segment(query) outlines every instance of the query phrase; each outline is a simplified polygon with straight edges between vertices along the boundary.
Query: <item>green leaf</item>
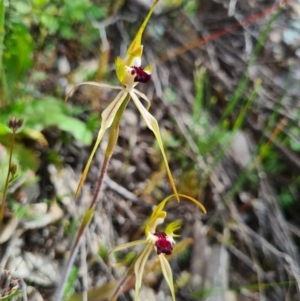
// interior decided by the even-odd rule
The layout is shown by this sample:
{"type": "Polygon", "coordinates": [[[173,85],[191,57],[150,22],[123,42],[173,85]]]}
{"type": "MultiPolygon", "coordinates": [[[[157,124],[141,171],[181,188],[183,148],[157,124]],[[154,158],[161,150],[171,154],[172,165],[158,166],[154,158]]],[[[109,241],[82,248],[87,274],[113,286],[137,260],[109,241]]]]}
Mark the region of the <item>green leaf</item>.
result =
{"type": "Polygon", "coordinates": [[[32,60],[31,56],[33,51],[33,43],[32,38],[27,27],[21,22],[23,21],[16,20],[12,25],[10,34],[5,36],[5,44],[6,48],[3,57],[7,82],[10,91],[11,90],[15,89],[17,82],[21,80],[25,73],[32,64],[32,60]]]}
{"type": "Polygon", "coordinates": [[[39,159],[34,152],[30,149],[26,148],[23,144],[19,143],[15,143],[14,147],[13,158],[17,157],[16,158],[21,166],[23,171],[30,170],[35,171],[37,170],[40,163],[39,159]]]}
{"type": "Polygon", "coordinates": [[[92,141],[92,132],[88,128],[85,123],[71,116],[70,117],[69,109],[65,103],[59,101],[54,98],[50,97],[46,97],[39,100],[35,99],[23,106],[19,106],[19,110],[22,117],[27,120],[23,132],[29,132],[34,130],[39,132],[51,126],[55,126],[61,130],[65,131],[73,135],[75,139],[82,142],[88,146],[92,141]]]}
{"type": "Polygon", "coordinates": [[[59,28],[60,28],[58,19],[56,16],[58,13],[57,8],[54,6],[56,5],[49,5],[47,9],[44,14],[41,15],[40,20],[41,25],[43,25],[46,29],[50,35],[53,34],[55,34],[59,28]]]}
{"type": "Polygon", "coordinates": [[[0,123],[0,136],[10,134],[12,133],[12,130],[6,125],[8,124],[0,123]]]}
{"type": "MultiPolygon", "coordinates": [[[[17,142],[16,141],[14,145],[13,158],[13,162],[20,165],[22,167],[21,169],[24,173],[27,169],[28,170],[36,171],[39,165],[39,159],[32,150],[31,150],[27,148],[22,144],[17,142]]],[[[5,136],[1,137],[0,135],[0,148],[2,143],[3,146],[4,144],[5,150],[6,148],[4,155],[1,153],[4,151],[0,149],[1,158],[0,163],[0,169],[1,171],[4,165],[5,167],[7,163],[8,165],[8,156],[6,155],[8,152],[10,144],[10,140],[11,140],[10,136],[5,136]]]]}
{"type": "Polygon", "coordinates": [[[30,13],[31,9],[31,5],[30,5],[24,1],[16,1],[15,6],[17,9],[18,13],[22,14],[26,14],[30,13]]]}
{"type": "Polygon", "coordinates": [[[55,125],[61,130],[68,132],[73,135],[75,139],[82,142],[87,145],[91,144],[93,138],[92,133],[83,122],[79,120],[72,117],[66,116],[61,114],[57,114],[52,116],[52,121],[54,125],[55,125]]]}
{"type": "Polygon", "coordinates": [[[74,294],[75,292],[75,281],[76,281],[78,277],[79,269],[78,267],[73,266],[69,276],[68,279],[65,289],[64,294],[64,299],[68,298],[74,294]]]}

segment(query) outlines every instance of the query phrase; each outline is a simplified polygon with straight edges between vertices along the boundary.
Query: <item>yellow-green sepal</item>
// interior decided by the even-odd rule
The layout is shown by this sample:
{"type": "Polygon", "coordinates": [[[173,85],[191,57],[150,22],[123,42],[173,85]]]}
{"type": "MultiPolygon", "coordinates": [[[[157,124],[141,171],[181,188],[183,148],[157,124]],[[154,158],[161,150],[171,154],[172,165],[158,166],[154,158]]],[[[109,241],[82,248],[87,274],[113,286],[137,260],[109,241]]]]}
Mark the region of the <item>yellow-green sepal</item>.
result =
{"type": "Polygon", "coordinates": [[[102,112],[101,117],[102,117],[100,130],[99,130],[97,138],[93,148],[86,165],[82,174],[78,185],[75,193],[75,197],[77,198],[84,182],[86,177],[93,158],[100,143],[106,131],[111,125],[120,107],[125,99],[127,95],[127,93],[123,91],[121,91],[105,110],[102,112]]]}
{"type": "Polygon", "coordinates": [[[172,222],[166,227],[165,232],[168,237],[180,237],[180,235],[173,233],[176,231],[180,229],[181,225],[181,221],[180,220],[176,220],[172,222]]]}
{"type": "Polygon", "coordinates": [[[116,71],[117,76],[120,82],[123,83],[125,81],[126,73],[126,66],[124,61],[119,57],[117,57],[115,61],[115,65],[116,71]]]}
{"type": "Polygon", "coordinates": [[[144,68],[144,71],[150,74],[151,74],[153,69],[153,65],[148,65],[148,66],[144,68]]]}
{"type": "Polygon", "coordinates": [[[135,287],[135,296],[134,300],[137,301],[138,301],[138,297],[139,293],[142,283],[143,272],[144,272],[146,262],[153,248],[153,246],[147,243],[145,247],[138,257],[134,265],[134,270],[136,278],[135,287]]]}
{"type": "Polygon", "coordinates": [[[138,68],[141,64],[141,59],[143,51],[143,44],[136,49],[129,55],[127,53],[126,59],[125,57],[125,62],[129,64],[127,65],[133,66],[137,66],[138,68]]]}
{"type": "Polygon", "coordinates": [[[171,292],[172,298],[173,301],[175,301],[176,300],[175,295],[174,285],[173,280],[173,276],[171,268],[168,261],[165,257],[164,254],[159,254],[161,255],[158,255],[160,262],[161,267],[163,275],[168,285],[171,292]]]}
{"type": "Polygon", "coordinates": [[[141,57],[142,55],[143,47],[142,49],[141,41],[142,35],[147,24],[159,0],[155,0],[149,12],[141,26],[138,31],[134,39],[130,45],[127,51],[125,62],[127,66],[132,66],[132,64],[135,58],[141,57]]]}
{"type": "Polygon", "coordinates": [[[169,200],[173,197],[182,197],[192,202],[202,210],[205,215],[207,213],[205,207],[198,201],[192,197],[189,196],[184,194],[176,193],[178,194],[174,194],[170,195],[167,197],[162,201],[159,204],[154,210],[152,214],[151,219],[158,215],[161,212],[166,212],[162,210],[165,208],[164,207],[169,200]]]}
{"type": "Polygon", "coordinates": [[[155,209],[151,216],[145,230],[146,237],[150,233],[151,233],[155,232],[155,230],[158,224],[162,224],[163,223],[165,218],[167,214],[165,211],[156,211],[155,209]]]}
{"type": "Polygon", "coordinates": [[[167,158],[164,149],[163,142],[161,137],[159,128],[157,120],[152,116],[142,104],[138,98],[135,93],[130,93],[130,95],[136,106],[143,118],[147,126],[154,134],[157,141],[162,154],[166,169],[169,180],[173,191],[176,196],[178,203],[179,199],[178,194],[172,174],[170,170],[167,158]]]}

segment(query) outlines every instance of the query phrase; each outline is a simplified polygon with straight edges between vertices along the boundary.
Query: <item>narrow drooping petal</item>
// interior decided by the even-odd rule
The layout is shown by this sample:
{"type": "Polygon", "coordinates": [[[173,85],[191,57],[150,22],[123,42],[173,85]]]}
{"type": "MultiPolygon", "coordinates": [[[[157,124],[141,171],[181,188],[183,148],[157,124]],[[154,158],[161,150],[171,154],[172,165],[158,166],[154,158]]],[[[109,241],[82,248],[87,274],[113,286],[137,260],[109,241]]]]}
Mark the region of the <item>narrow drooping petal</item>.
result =
{"type": "MultiPolygon", "coordinates": [[[[186,195],[182,194],[172,194],[159,203],[154,209],[150,218],[147,226],[145,230],[145,233],[147,237],[153,233],[154,233],[157,225],[162,223],[167,215],[166,211],[164,211],[164,207],[169,200],[173,197],[182,197],[192,202],[198,206],[205,214],[206,210],[204,206],[199,202],[195,199],[186,195]]],[[[174,221],[168,226],[166,230],[166,234],[169,236],[178,236],[172,232],[180,228],[180,224],[178,221],[174,221]]]]}
{"type": "MultiPolygon", "coordinates": [[[[116,252],[129,248],[139,245],[144,244],[148,243],[147,242],[146,240],[138,240],[136,241],[135,241],[123,244],[114,248],[109,252],[108,257],[110,257],[110,255],[116,252]]],[[[112,263],[113,261],[111,263],[111,265],[116,266],[124,266],[124,265],[127,260],[124,260],[126,261],[116,263],[112,263]]]]}
{"type": "Polygon", "coordinates": [[[146,106],[147,111],[149,111],[151,104],[150,100],[148,98],[145,94],[141,92],[136,89],[133,89],[133,92],[139,96],[147,102],[147,108],[146,106]]]}
{"type": "Polygon", "coordinates": [[[147,260],[152,250],[153,246],[147,243],[144,249],[140,254],[138,258],[135,263],[134,267],[134,271],[136,276],[135,289],[135,296],[134,300],[137,301],[138,301],[138,297],[139,293],[142,283],[142,279],[145,266],[147,260]]]}
{"type": "Polygon", "coordinates": [[[162,271],[165,279],[170,289],[173,301],[175,301],[175,293],[174,288],[172,271],[168,261],[163,254],[162,254],[158,256],[160,261],[162,271]]]}
{"type": "Polygon", "coordinates": [[[97,87],[113,89],[118,90],[122,90],[122,87],[118,86],[109,85],[109,84],[100,83],[89,81],[88,81],[79,84],[72,88],[67,94],[65,98],[65,102],[74,91],[76,89],[80,86],[85,85],[97,86],[97,87]]]}
{"type": "Polygon", "coordinates": [[[96,142],[90,155],[86,165],[80,179],[75,195],[75,197],[78,197],[78,195],[84,182],[90,166],[95,153],[106,131],[111,125],[113,121],[118,110],[122,104],[127,94],[125,91],[121,91],[105,110],[102,112],[101,117],[102,117],[100,130],[99,130],[96,142]]]}
{"type": "Polygon", "coordinates": [[[144,244],[148,242],[144,239],[145,240],[139,240],[127,243],[121,245],[116,247],[109,252],[112,253],[126,249],[134,246],[144,244]]]}
{"type": "Polygon", "coordinates": [[[165,153],[161,136],[157,121],[146,109],[139,100],[135,93],[131,92],[130,91],[130,95],[143,118],[148,128],[153,132],[155,136],[161,151],[165,164],[167,171],[167,172],[171,186],[178,201],[179,202],[178,192],[177,191],[169,166],[167,158],[165,153]]]}
{"type": "Polygon", "coordinates": [[[187,195],[183,194],[172,194],[174,195],[170,195],[164,199],[164,200],[160,202],[158,206],[154,209],[150,219],[155,219],[157,215],[158,216],[160,212],[165,212],[163,211],[164,207],[169,200],[173,197],[182,197],[192,202],[197,206],[206,214],[206,210],[205,208],[200,202],[193,198],[187,195]]]}

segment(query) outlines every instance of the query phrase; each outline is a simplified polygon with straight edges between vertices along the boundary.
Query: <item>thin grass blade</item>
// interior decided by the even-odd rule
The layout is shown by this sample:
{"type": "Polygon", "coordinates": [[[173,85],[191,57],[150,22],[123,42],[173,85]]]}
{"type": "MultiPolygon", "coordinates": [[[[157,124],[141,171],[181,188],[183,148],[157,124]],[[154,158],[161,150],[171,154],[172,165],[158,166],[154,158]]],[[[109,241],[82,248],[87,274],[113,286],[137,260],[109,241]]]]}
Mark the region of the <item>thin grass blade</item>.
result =
{"type": "Polygon", "coordinates": [[[235,107],[239,101],[246,88],[249,81],[250,80],[248,72],[250,67],[253,65],[256,60],[257,56],[259,52],[263,46],[266,39],[271,29],[272,24],[275,22],[281,13],[283,8],[280,8],[272,17],[265,27],[258,40],[253,52],[251,56],[246,70],[236,89],[234,94],[231,98],[222,116],[221,123],[226,119],[235,107]]]}

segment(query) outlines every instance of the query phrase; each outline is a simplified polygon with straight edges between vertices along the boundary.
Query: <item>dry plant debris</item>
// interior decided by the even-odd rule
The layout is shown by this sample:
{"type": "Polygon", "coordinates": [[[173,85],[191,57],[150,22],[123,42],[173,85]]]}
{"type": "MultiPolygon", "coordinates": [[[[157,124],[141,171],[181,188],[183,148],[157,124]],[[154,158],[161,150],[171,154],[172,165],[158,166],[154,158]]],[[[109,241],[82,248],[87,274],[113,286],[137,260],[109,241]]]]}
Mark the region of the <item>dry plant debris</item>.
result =
{"type": "MultiPolygon", "coordinates": [[[[243,20],[273,5],[272,1],[204,0],[200,6],[190,12],[181,6],[165,8],[153,18],[145,37],[145,55],[148,62],[156,61],[152,74],[153,84],[147,93],[150,99],[155,97],[151,108],[160,125],[171,169],[178,182],[178,190],[191,192],[203,202],[209,212],[206,217],[195,213],[193,207],[183,205],[179,210],[183,225],[180,233],[186,249],[179,244],[178,256],[171,261],[174,278],[177,300],[208,300],[212,301],[257,300],[299,300],[300,282],[299,239],[299,186],[290,186],[291,182],[299,178],[300,162],[299,150],[292,149],[286,140],[299,142],[299,132],[293,130],[300,127],[299,76],[300,59],[299,46],[300,2],[295,0],[288,4],[275,22],[255,62],[249,69],[249,84],[242,95],[246,101],[258,79],[262,82],[242,128],[231,136],[219,161],[214,164],[221,148],[220,144],[204,153],[205,144],[199,144],[198,136],[202,137],[219,123],[230,97],[234,92],[247,67],[250,56],[271,15],[244,26],[243,20]],[[192,117],[195,100],[194,72],[202,67],[210,80],[210,88],[206,87],[201,116],[208,115],[209,126],[205,128],[201,122],[191,131],[195,121],[192,117]],[[210,41],[167,60],[166,55],[187,44],[236,23],[242,25],[231,33],[210,41]],[[270,152],[286,167],[283,173],[265,169],[266,152],[270,152]],[[279,189],[283,188],[292,189],[295,203],[286,208],[279,205],[279,189]],[[258,152],[258,145],[262,140],[267,151],[258,152]],[[274,123],[269,127],[273,112],[277,112],[274,123]],[[242,177],[246,177],[244,184],[237,186],[242,177]]],[[[10,206],[6,208],[0,235],[0,298],[19,291],[13,300],[32,300],[50,300],[81,216],[88,206],[103,158],[104,146],[99,147],[78,201],[72,197],[83,167],[88,157],[89,149],[76,141],[64,146],[59,137],[60,133],[54,129],[44,132],[49,144],[48,149],[34,148],[40,155],[39,181],[29,189],[22,178],[10,189],[9,194],[23,209],[16,214],[10,206]],[[48,160],[49,149],[56,149],[63,164],[58,167],[48,160]]],[[[143,225],[158,200],[171,193],[158,149],[152,136],[143,124],[133,105],[129,105],[126,115],[120,126],[120,135],[117,147],[110,164],[102,196],[103,202],[98,206],[75,261],[77,270],[73,293],[85,292],[86,300],[97,300],[98,288],[107,283],[107,287],[124,274],[124,267],[112,268],[104,255],[115,246],[142,238],[143,225]]],[[[76,46],[76,41],[61,41],[56,48],[37,53],[35,68],[49,72],[48,78],[35,86],[43,94],[60,85],[67,90],[96,69],[97,60],[91,52],[76,46]]],[[[145,4],[132,0],[116,5],[110,17],[101,22],[99,40],[110,45],[110,55],[113,59],[128,44],[128,33],[146,13],[145,4]]],[[[167,286],[162,280],[158,263],[154,257],[147,265],[140,300],[168,300],[170,294],[167,286]]],[[[100,113],[115,94],[82,88],[72,97],[72,104],[88,105],[100,113]]],[[[130,279],[123,288],[124,294],[119,300],[133,300],[134,279],[130,279]]],[[[240,102],[225,122],[232,126],[243,106],[240,102]]],[[[168,216],[171,220],[176,218],[177,210],[170,206],[168,216]]],[[[109,72],[104,75],[108,82],[111,78],[109,72]]],[[[86,120],[89,110],[80,116],[86,120]]],[[[79,294],[73,300],[84,300],[79,294]]],[[[107,70],[112,71],[110,58],[107,70]]],[[[0,147],[0,160],[4,152],[0,147]]]]}

